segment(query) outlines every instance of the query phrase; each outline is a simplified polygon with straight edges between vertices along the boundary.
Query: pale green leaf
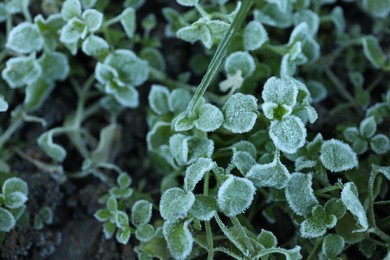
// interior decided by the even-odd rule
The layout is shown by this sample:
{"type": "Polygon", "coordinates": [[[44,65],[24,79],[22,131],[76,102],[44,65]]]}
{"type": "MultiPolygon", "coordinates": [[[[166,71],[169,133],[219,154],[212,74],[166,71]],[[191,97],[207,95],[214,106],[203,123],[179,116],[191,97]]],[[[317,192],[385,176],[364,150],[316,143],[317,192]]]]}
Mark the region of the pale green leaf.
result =
{"type": "Polygon", "coordinates": [[[169,99],[170,93],[167,87],[160,85],[152,85],[148,98],[149,104],[154,113],[158,115],[163,115],[169,112],[170,110],[169,103],[169,99]]]}
{"type": "Polygon", "coordinates": [[[255,70],[256,66],[253,57],[247,52],[240,51],[230,54],[226,59],[224,69],[227,74],[230,75],[235,75],[239,69],[242,73],[242,78],[246,78],[251,76],[255,70]]]}
{"type": "Polygon", "coordinates": [[[6,45],[5,47],[10,49],[18,53],[27,54],[32,52],[41,50],[44,42],[39,30],[37,26],[28,22],[23,22],[18,25],[12,29],[8,36],[6,45]]]}
{"type": "Polygon", "coordinates": [[[134,36],[136,29],[136,16],[135,9],[134,9],[130,7],[128,8],[127,8],[121,13],[120,18],[120,22],[124,29],[126,34],[129,38],[132,38],[134,36]]]}
{"type": "Polygon", "coordinates": [[[98,36],[94,35],[90,35],[90,36],[86,38],[83,42],[82,47],[82,51],[86,54],[90,56],[99,57],[103,57],[108,54],[109,50],[109,44],[102,38],[98,36]]]}
{"type": "Polygon", "coordinates": [[[359,196],[357,189],[354,183],[353,182],[349,182],[345,184],[343,189],[341,193],[341,199],[343,203],[347,210],[349,210],[353,215],[361,227],[353,232],[365,232],[368,228],[369,227],[367,217],[366,215],[366,211],[360,201],[358,196],[359,196]]]}
{"type": "Polygon", "coordinates": [[[206,132],[212,132],[216,130],[223,124],[223,120],[224,120],[222,112],[215,106],[211,104],[207,103],[206,104],[202,104],[198,111],[197,117],[198,115],[198,117],[194,122],[195,127],[200,130],[206,132]]]}
{"type": "Polygon", "coordinates": [[[333,172],[340,172],[354,168],[358,166],[357,156],[350,146],[340,141],[335,139],[330,140],[326,141],[322,144],[320,154],[321,152],[320,159],[325,168],[333,172]]]}
{"type": "Polygon", "coordinates": [[[189,212],[196,218],[202,221],[210,221],[213,217],[216,212],[217,208],[217,201],[215,197],[213,196],[200,195],[196,195],[196,198],[194,203],[192,207],[189,212]]]}
{"type": "Polygon", "coordinates": [[[94,9],[89,9],[85,11],[84,11],[82,15],[82,17],[87,27],[90,32],[94,32],[98,30],[99,30],[102,25],[103,21],[103,14],[98,11],[94,9]]]}
{"type": "Polygon", "coordinates": [[[16,222],[14,216],[7,210],[1,207],[0,208],[0,220],[1,218],[0,227],[0,231],[3,232],[8,232],[15,226],[16,222]]]}
{"type": "Polygon", "coordinates": [[[187,221],[183,223],[181,222],[175,222],[165,221],[163,228],[163,234],[165,239],[167,243],[168,248],[173,258],[178,259],[186,259],[192,251],[193,243],[193,238],[188,226],[189,222],[187,221]]]}
{"type": "Polygon", "coordinates": [[[63,3],[62,7],[61,12],[63,19],[67,21],[70,20],[75,17],[79,17],[81,14],[81,4],[79,0],[67,0],[63,3]]]}
{"type": "Polygon", "coordinates": [[[143,224],[147,224],[151,220],[152,214],[152,209],[153,205],[149,201],[143,200],[138,200],[133,206],[131,212],[131,220],[133,225],[137,226],[143,224]]]}
{"type": "Polygon", "coordinates": [[[2,77],[8,84],[12,88],[18,88],[32,83],[36,81],[40,77],[42,73],[42,69],[39,64],[34,55],[27,56],[29,57],[24,56],[16,57],[8,59],[6,63],[6,68],[2,72],[2,77]]]}
{"type": "Polygon", "coordinates": [[[160,202],[160,213],[164,220],[175,220],[180,219],[186,217],[187,213],[191,208],[195,201],[195,197],[193,193],[184,191],[182,189],[175,187],[176,188],[171,188],[165,191],[162,196],[160,202]]]}

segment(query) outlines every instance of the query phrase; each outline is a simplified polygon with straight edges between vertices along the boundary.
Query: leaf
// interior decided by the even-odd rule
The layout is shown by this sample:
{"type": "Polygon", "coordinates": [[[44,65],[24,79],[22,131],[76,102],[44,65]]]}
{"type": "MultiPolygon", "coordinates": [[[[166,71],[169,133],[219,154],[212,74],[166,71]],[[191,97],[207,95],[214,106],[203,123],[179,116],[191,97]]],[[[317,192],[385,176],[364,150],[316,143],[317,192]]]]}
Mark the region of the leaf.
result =
{"type": "Polygon", "coordinates": [[[28,199],[26,194],[22,192],[18,191],[15,191],[11,193],[6,195],[5,200],[5,206],[9,208],[10,209],[15,209],[21,207],[28,199]]]}
{"type": "Polygon", "coordinates": [[[189,212],[196,218],[199,220],[204,221],[210,221],[213,217],[216,212],[217,208],[217,201],[215,197],[213,196],[200,195],[196,195],[196,198],[194,203],[192,207],[189,212]]]}
{"type": "Polygon", "coordinates": [[[91,32],[95,32],[101,28],[103,21],[103,14],[98,11],[94,9],[88,9],[83,12],[82,17],[85,22],[86,26],[87,26],[89,31],[91,32]]]}
{"type": "Polygon", "coordinates": [[[323,84],[317,81],[312,80],[308,80],[310,81],[307,81],[307,87],[310,93],[311,99],[312,99],[311,103],[316,104],[314,103],[318,103],[325,99],[327,96],[327,90],[323,84]]]}
{"type": "Polygon", "coordinates": [[[312,208],[319,204],[314,194],[312,187],[312,174],[293,173],[285,189],[286,198],[290,206],[294,213],[300,216],[307,216],[311,212],[312,208]]]}
{"type": "Polygon", "coordinates": [[[136,16],[135,9],[134,9],[130,7],[128,8],[126,8],[120,15],[120,22],[125,31],[126,35],[130,38],[131,38],[134,36],[136,29],[136,16]]]}
{"type": "Polygon", "coordinates": [[[179,188],[170,188],[164,192],[161,198],[160,203],[160,214],[164,220],[176,220],[181,218],[185,218],[187,213],[191,208],[195,201],[195,197],[193,193],[184,191],[179,188]]]}
{"type": "Polygon", "coordinates": [[[44,42],[42,37],[36,25],[28,22],[23,22],[18,25],[12,29],[8,36],[7,41],[5,47],[10,49],[18,53],[23,54],[27,54],[32,52],[41,50],[44,42]]]}
{"type": "Polygon", "coordinates": [[[310,10],[306,9],[307,10],[302,10],[298,12],[294,13],[293,20],[294,20],[294,24],[297,25],[303,22],[305,22],[307,25],[308,32],[310,36],[315,36],[317,33],[319,26],[320,20],[318,14],[310,10]]]}
{"type": "Polygon", "coordinates": [[[101,209],[97,211],[94,215],[95,218],[100,222],[104,222],[108,220],[112,217],[111,212],[107,209],[101,209]]]}
{"type": "Polygon", "coordinates": [[[160,71],[166,71],[166,66],[165,59],[163,55],[157,48],[151,47],[147,47],[142,49],[139,55],[140,57],[141,58],[147,61],[151,67],[158,69],[160,71]]]}
{"type": "Polygon", "coordinates": [[[198,115],[197,113],[198,118],[194,122],[195,127],[200,130],[206,132],[212,132],[216,130],[223,124],[223,120],[224,120],[222,112],[215,106],[208,103],[204,104],[202,104],[198,111],[198,115]]]}
{"type": "Polygon", "coordinates": [[[116,233],[116,239],[118,243],[125,245],[127,244],[129,240],[131,235],[131,231],[129,227],[127,227],[123,229],[118,229],[116,233]]]}
{"type": "MultiPolygon", "coordinates": [[[[132,181],[131,177],[126,173],[121,173],[117,178],[117,183],[123,190],[123,188],[127,188],[131,185],[132,181]]],[[[114,127],[114,129],[116,129],[116,125],[114,124],[115,125],[111,125],[112,127],[110,128],[114,127]]]]}
{"type": "Polygon", "coordinates": [[[255,159],[252,156],[252,155],[247,152],[243,151],[234,151],[233,154],[232,161],[231,161],[234,166],[239,170],[241,174],[245,175],[256,163],[255,159]]]}
{"type": "Polygon", "coordinates": [[[15,14],[25,12],[23,11],[27,10],[29,4],[29,0],[14,0],[6,2],[6,11],[10,14],[15,14]]]}
{"type": "Polygon", "coordinates": [[[362,2],[361,3],[363,8],[373,16],[377,18],[383,18],[387,17],[390,12],[390,1],[388,0],[362,0],[362,2]]]}
{"type": "Polygon", "coordinates": [[[213,41],[212,37],[211,32],[207,26],[202,22],[196,22],[191,25],[180,28],[177,32],[176,35],[178,38],[188,42],[193,43],[199,40],[203,43],[206,48],[211,48],[213,41]]]}
{"type": "Polygon", "coordinates": [[[138,200],[133,206],[131,210],[131,218],[132,224],[136,226],[149,223],[151,219],[152,215],[152,209],[153,205],[149,201],[143,200],[138,200]]]}
{"type": "Polygon", "coordinates": [[[104,223],[103,228],[104,237],[107,239],[110,239],[113,235],[116,229],[116,227],[115,223],[110,223],[112,222],[108,221],[104,223]]]}
{"type": "Polygon", "coordinates": [[[39,78],[42,73],[42,70],[38,62],[33,55],[27,56],[29,57],[24,56],[16,57],[8,59],[6,63],[6,68],[2,72],[2,77],[8,84],[12,88],[16,88],[25,86],[34,82],[39,78]]]}
{"type": "Polygon", "coordinates": [[[244,47],[246,50],[253,51],[259,49],[263,44],[269,40],[268,34],[264,27],[260,22],[256,21],[251,21],[251,22],[247,24],[244,30],[243,35],[244,47]]]}
{"type": "Polygon", "coordinates": [[[236,93],[229,98],[225,104],[222,110],[224,115],[225,120],[223,126],[230,131],[234,133],[242,133],[249,132],[255,125],[258,113],[257,108],[257,100],[254,96],[250,95],[245,95],[240,93],[236,93]]]}
{"type": "Polygon", "coordinates": [[[156,232],[153,226],[149,224],[143,224],[138,226],[135,232],[135,235],[138,240],[142,242],[146,242],[151,240],[155,235],[156,232]]]}
{"type": "Polygon", "coordinates": [[[292,23],[292,11],[282,12],[276,4],[267,4],[265,7],[260,10],[255,10],[254,15],[255,20],[267,25],[272,26],[279,28],[285,28],[289,27],[292,23]]]}
{"type": "Polygon", "coordinates": [[[0,208],[0,220],[1,218],[0,227],[0,231],[3,232],[8,232],[15,226],[16,222],[12,214],[7,210],[1,207],[0,208]]]}
{"type": "MultiPolygon", "coordinates": [[[[104,127],[100,132],[99,137],[99,142],[96,148],[91,152],[90,159],[94,164],[104,163],[111,162],[112,158],[116,151],[115,147],[119,144],[119,140],[121,136],[121,129],[119,125],[114,123],[104,127]]],[[[119,181],[127,183],[130,178],[126,173],[121,173],[117,179],[117,183],[123,188],[125,188],[120,185],[119,181]]]]}
{"type": "Polygon", "coordinates": [[[152,85],[148,98],[149,104],[154,113],[158,115],[163,115],[170,112],[169,99],[170,93],[167,87],[160,85],[152,85]]]}
{"type": "Polygon", "coordinates": [[[294,115],[290,115],[279,121],[275,120],[271,121],[271,123],[269,131],[269,135],[273,142],[276,148],[283,152],[290,153],[294,153],[305,144],[307,134],[306,129],[301,119],[294,115]]]}
{"type": "Polygon", "coordinates": [[[206,23],[206,25],[210,31],[213,39],[213,43],[217,43],[223,40],[223,39],[228,31],[230,24],[220,20],[211,20],[206,23]]]}
{"type": "Polygon", "coordinates": [[[188,137],[184,135],[180,134],[175,134],[170,137],[169,142],[169,146],[172,154],[176,161],[179,165],[185,165],[188,161],[188,151],[189,153],[188,144],[188,137]]]}
{"type": "Polygon", "coordinates": [[[390,143],[389,139],[386,135],[382,134],[378,134],[371,138],[370,143],[371,148],[375,153],[380,154],[384,154],[388,151],[390,150],[390,143]]]}
{"type": "Polygon", "coordinates": [[[62,162],[65,158],[67,154],[66,150],[61,146],[53,142],[53,129],[49,131],[44,133],[38,138],[37,142],[40,147],[49,157],[58,162],[62,162]]]}
{"type": "Polygon", "coordinates": [[[268,164],[255,164],[249,171],[245,176],[247,178],[252,181],[257,188],[266,187],[272,187],[277,189],[281,189],[285,187],[289,181],[290,177],[290,174],[287,168],[281,163],[279,158],[276,158],[274,161],[268,164]]]}
{"type": "Polygon", "coordinates": [[[198,182],[202,180],[204,175],[208,172],[213,168],[215,164],[211,159],[205,158],[199,158],[199,159],[188,167],[187,168],[185,173],[184,182],[184,189],[189,192],[193,190],[198,182]]]}
{"type": "Polygon", "coordinates": [[[82,51],[86,54],[90,56],[99,57],[97,58],[104,57],[108,54],[109,50],[109,44],[102,38],[98,36],[94,35],[90,35],[90,36],[86,38],[83,42],[82,47],[82,51]]]}
{"type": "Polygon", "coordinates": [[[17,177],[10,177],[12,178],[8,178],[3,184],[2,188],[2,192],[5,196],[9,195],[14,192],[19,192],[27,196],[28,194],[28,187],[27,183],[23,180],[17,177]]]}
{"type": "Polygon", "coordinates": [[[325,206],[325,210],[327,215],[333,215],[338,219],[342,218],[345,214],[346,213],[346,209],[343,204],[341,200],[342,199],[333,198],[326,202],[325,206]]]}
{"type": "Polygon", "coordinates": [[[67,56],[62,53],[58,52],[45,52],[40,58],[38,61],[42,69],[42,78],[46,80],[48,82],[59,80],[64,80],[68,75],[70,70],[67,56]]]}
{"type": "Polygon", "coordinates": [[[147,141],[148,150],[151,151],[156,150],[161,146],[168,143],[167,140],[170,140],[170,136],[172,135],[171,124],[166,122],[158,121],[147,134],[146,143],[147,141]]]}
{"type": "Polygon", "coordinates": [[[340,141],[335,139],[330,139],[332,140],[325,141],[322,146],[320,151],[321,155],[320,154],[320,159],[325,168],[333,172],[340,172],[354,168],[358,166],[357,156],[353,151],[350,146],[340,141]]]}
{"type": "Polygon", "coordinates": [[[117,212],[116,210],[115,219],[116,227],[120,229],[124,229],[128,227],[129,227],[129,220],[128,216],[124,211],[118,210],[117,212]]]}
{"type": "Polygon", "coordinates": [[[374,67],[378,69],[384,66],[386,61],[386,56],[383,51],[377,40],[374,36],[365,36],[367,37],[362,37],[363,52],[366,57],[371,63],[374,67]]]}
{"type": "Polygon", "coordinates": [[[242,141],[237,142],[234,144],[232,146],[233,153],[243,151],[241,152],[246,152],[250,154],[253,158],[256,158],[257,154],[257,150],[254,144],[250,142],[245,140],[240,140],[242,141]]]}
{"type": "Polygon", "coordinates": [[[358,138],[357,138],[353,144],[352,148],[354,152],[358,155],[362,154],[367,151],[368,146],[368,142],[360,137],[358,138]]]}
{"type": "Polygon", "coordinates": [[[8,110],[9,106],[7,102],[8,101],[5,101],[4,97],[0,95],[0,112],[4,112],[8,110]]]}
{"type": "Polygon", "coordinates": [[[81,14],[81,4],[79,0],[66,0],[63,4],[62,6],[61,13],[64,20],[68,21],[75,17],[79,17],[81,14]]]}
{"type": "Polygon", "coordinates": [[[194,122],[195,118],[190,118],[188,117],[186,112],[184,110],[183,112],[173,119],[173,126],[175,131],[180,132],[187,131],[191,130],[194,126],[194,122]]]}
{"type": "MultiPolygon", "coordinates": [[[[71,48],[74,44],[74,46],[77,52],[77,43],[79,39],[83,39],[86,37],[87,33],[87,28],[85,25],[84,21],[80,19],[75,17],[68,21],[66,25],[62,28],[60,36],[60,41],[65,44],[68,44],[71,48]]],[[[73,54],[74,50],[72,53],[73,54]]]]}
{"type": "Polygon", "coordinates": [[[98,0],[81,0],[82,5],[84,8],[85,9],[94,7],[97,1],[98,0]]]}
{"type": "Polygon", "coordinates": [[[189,7],[191,7],[197,4],[198,4],[199,0],[177,0],[177,2],[181,5],[189,7]]]}
{"type": "Polygon", "coordinates": [[[246,78],[251,76],[255,70],[256,66],[253,58],[248,52],[238,51],[229,55],[226,59],[224,69],[226,73],[227,74],[231,76],[236,74],[238,72],[236,71],[241,71],[243,76],[241,77],[246,78]]]}
{"type": "Polygon", "coordinates": [[[212,155],[214,150],[214,142],[210,139],[193,136],[189,137],[188,138],[188,160],[187,164],[190,164],[196,161],[200,158],[211,158],[212,155]]]}
{"type": "Polygon", "coordinates": [[[358,129],[355,127],[349,127],[345,129],[343,133],[344,137],[348,142],[352,143],[356,141],[359,137],[360,134],[358,129]]]}
{"type": "Polygon", "coordinates": [[[127,107],[134,108],[139,106],[139,94],[135,87],[129,85],[122,88],[118,88],[116,92],[115,91],[114,96],[117,102],[123,106],[127,107]]]}
{"type": "Polygon", "coordinates": [[[346,209],[350,211],[358,222],[360,226],[360,228],[356,230],[353,231],[356,232],[365,232],[368,228],[369,227],[365,209],[359,200],[358,193],[357,189],[354,183],[350,182],[349,182],[345,184],[343,189],[341,193],[341,199],[346,209]]]}
{"type": "Polygon", "coordinates": [[[107,209],[111,212],[111,214],[117,215],[116,214],[116,213],[118,210],[118,204],[116,198],[114,196],[110,196],[107,201],[106,204],[107,209]]]}
{"type": "Polygon", "coordinates": [[[371,116],[369,117],[364,119],[361,123],[359,129],[361,136],[365,137],[366,138],[370,138],[375,134],[377,127],[375,119],[373,116],[371,116]]]}
{"type": "Polygon", "coordinates": [[[175,222],[165,221],[163,228],[163,234],[165,239],[167,243],[168,248],[173,258],[178,259],[185,259],[191,253],[193,245],[193,238],[191,233],[188,227],[189,221],[183,222],[185,223],[179,222],[175,222]]]}
{"type": "Polygon", "coordinates": [[[327,227],[325,223],[325,220],[326,216],[325,211],[322,206],[318,205],[312,208],[312,216],[302,222],[300,228],[300,232],[302,237],[305,238],[316,238],[325,234],[327,229],[327,227]]]}
{"type": "Polygon", "coordinates": [[[226,216],[231,217],[235,216],[244,212],[251,204],[253,200],[256,190],[252,182],[244,178],[237,177],[231,175],[223,183],[219,188],[217,198],[217,202],[220,209],[226,216]]]}
{"type": "Polygon", "coordinates": [[[273,248],[277,246],[277,239],[273,233],[269,231],[262,229],[260,233],[257,238],[257,241],[265,248],[273,248]]]}
{"type": "Polygon", "coordinates": [[[298,96],[298,88],[294,81],[284,79],[280,79],[275,77],[270,77],[266,82],[263,89],[262,94],[262,98],[265,102],[269,102],[281,105],[283,104],[291,107],[296,104],[296,100],[298,96]]]}
{"type": "Polygon", "coordinates": [[[340,236],[336,234],[329,234],[327,235],[326,235],[322,243],[322,253],[325,257],[329,258],[333,258],[341,254],[344,248],[345,244],[343,237],[340,236]]]}

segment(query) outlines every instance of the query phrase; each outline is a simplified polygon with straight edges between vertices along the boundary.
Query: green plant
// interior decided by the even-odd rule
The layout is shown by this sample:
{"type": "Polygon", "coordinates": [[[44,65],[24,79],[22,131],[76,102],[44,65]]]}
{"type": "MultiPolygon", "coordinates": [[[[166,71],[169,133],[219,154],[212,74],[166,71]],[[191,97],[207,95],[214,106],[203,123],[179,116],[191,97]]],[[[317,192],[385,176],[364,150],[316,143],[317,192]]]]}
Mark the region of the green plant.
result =
{"type": "MultiPolygon", "coordinates": [[[[20,105],[9,90],[0,95],[0,112],[12,108],[10,124],[0,136],[0,171],[10,172],[6,143],[24,122],[34,122],[47,126],[47,120],[33,115],[44,105],[60,82],[71,85],[77,98],[76,110],[65,117],[61,124],[49,127],[37,137],[37,143],[50,159],[46,163],[23,155],[39,169],[55,174],[58,181],[93,176],[107,184],[109,190],[99,201],[106,206],[93,215],[102,224],[105,239],[115,238],[119,244],[132,244],[140,259],[201,258],[267,259],[281,253],[287,259],[339,259],[351,256],[356,248],[367,258],[384,258],[390,247],[388,204],[388,184],[390,180],[389,139],[390,99],[388,50],[384,47],[389,35],[390,2],[386,0],[355,1],[312,0],[245,0],[238,2],[223,0],[176,0],[181,8],[166,7],[161,11],[167,22],[164,34],[194,45],[204,51],[191,53],[188,64],[191,71],[173,77],[168,72],[168,59],[163,55],[164,48],[155,15],[147,13],[140,22],[138,16],[145,1],[126,1],[117,8],[111,8],[108,1],[65,0],[58,11],[45,17],[39,14],[32,20],[27,0],[12,0],[0,5],[2,21],[6,22],[6,42],[0,60],[5,60],[1,76],[12,91],[25,97],[20,105]],[[150,85],[146,119],[149,129],[145,137],[149,155],[130,170],[118,164],[123,145],[121,118],[127,111],[143,105],[142,89],[150,85]],[[160,181],[152,191],[145,189],[145,180],[137,180],[134,186],[131,172],[149,163],[160,181]],[[346,12],[350,10],[371,18],[372,28],[366,28],[346,12]],[[96,133],[89,123],[99,114],[105,114],[105,125],[96,133]],[[75,157],[82,161],[77,170],[69,171],[62,166],[75,157]],[[294,231],[287,235],[275,229],[275,223],[281,220],[294,231]],[[203,76],[198,87],[194,89],[191,84],[197,76],[203,76]],[[13,26],[19,13],[27,20],[13,26]],[[59,140],[62,135],[70,140],[69,145],[59,140]],[[80,57],[88,59],[88,65],[84,65],[80,57]],[[111,172],[117,174],[115,183],[111,172]]],[[[25,209],[27,184],[15,177],[4,182],[0,203],[2,231],[9,232],[25,209]],[[11,179],[24,189],[4,187],[11,179]],[[9,201],[18,198],[17,207],[9,201]],[[9,210],[19,208],[17,216],[9,210]]],[[[41,229],[52,222],[54,212],[44,206],[34,220],[35,229],[41,229]]],[[[14,148],[20,144],[14,140],[9,153],[24,154],[14,148]]]]}

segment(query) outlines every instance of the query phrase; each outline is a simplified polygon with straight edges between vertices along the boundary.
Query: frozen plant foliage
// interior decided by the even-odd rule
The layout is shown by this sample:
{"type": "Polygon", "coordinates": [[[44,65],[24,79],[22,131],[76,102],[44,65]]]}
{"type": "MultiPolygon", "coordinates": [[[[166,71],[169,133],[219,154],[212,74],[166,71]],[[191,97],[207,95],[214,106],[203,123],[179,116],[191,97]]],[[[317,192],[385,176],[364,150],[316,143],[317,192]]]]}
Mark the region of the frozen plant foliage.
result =
{"type": "Polygon", "coordinates": [[[350,182],[346,184],[345,184],[343,189],[341,193],[341,199],[344,205],[354,216],[358,222],[361,228],[357,230],[354,231],[356,232],[365,232],[368,228],[368,222],[365,210],[358,197],[358,192],[356,187],[354,183],[350,182]]]}
{"type": "Polygon", "coordinates": [[[193,238],[188,226],[189,222],[188,221],[184,222],[171,222],[165,221],[163,228],[163,234],[167,242],[169,251],[175,259],[184,259],[191,253],[193,245],[193,238]]]}
{"type": "Polygon", "coordinates": [[[172,221],[185,218],[187,213],[191,208],[195,201],[195,197],[193,193],[184,191],[179,188],[171,188],[164,192],[161,198],[160,203],[160,213],[163,219],[172,221]]]}
{"type": "Polygon", "coordinates": [[[320,154],[320,159],[325,168],[326,168],[332,172],[340,172],[354,168],[358,166],[357,156],[353,151],[350,146],[336,139],[332,139],[324,142],[321,148],[320,154]]]}

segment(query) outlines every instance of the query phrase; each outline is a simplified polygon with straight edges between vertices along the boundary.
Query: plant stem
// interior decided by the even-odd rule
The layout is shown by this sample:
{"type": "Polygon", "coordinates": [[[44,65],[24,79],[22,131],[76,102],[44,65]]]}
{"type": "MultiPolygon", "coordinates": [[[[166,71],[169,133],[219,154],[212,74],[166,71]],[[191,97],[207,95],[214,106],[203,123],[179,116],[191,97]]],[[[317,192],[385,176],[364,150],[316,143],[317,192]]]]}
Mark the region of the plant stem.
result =
{"type": "Polygon", "coordinates": [[[314,258],[317,251],[320,246],[321,246],[323,238],[318,238],[316,241],[316,242],[307,259],[308,260],[312,259],[314,258]]]}
{"type": "Polygon", "coordinates": [[[255,251],[255,250],[245,230],[236,216],[230,218],[234,226],[244,241],[250,251],[250,252],[254,253],[255,251]]]}
{"type": "Polygon", "coordinates": [[[343,188],[341,184],[339,183],[337,183],[331,186],[326,187],[322,189],[315,191],[315,194],[316,196],[324,194],[330,192],[330,191],[339,190],[343,188]]]}
{"type": "Polygon", "coordinates": [[[194,95],[187,108],[187,116],[190,117],[194,116],[195,111],[199,104],[201,98],[211,83],[227,53],[228,48],[230,45],[234,36],[235,36],[243,21],[247,15],[254,0],[244,0],[242,5],[234,20],[224,38],[218,47],[211,61],[207,71],[196,91],[194,95]]]}
{"type": "Polygon", "coordinates": [[[17,113],[16,114],[11,124],[7,129],[0,137],[0,150],[3,146],[15,132],[22,124],[23,122],[23,110],[19,108],[15,108],[19,110],[20,111],[17,111],[13,110],[17,113]]]}
{"type": "MultiPolygon", "coordinates": [[[[210,221],[205,221],[206,234],[207,244],[208,250],[207,248],[208,254],[208,260],[212,260],[214,257],[214,253],[213,236],[211,228],[210,221]]],[[[207,196],[209,191],[209,183],[210,173],[206,173],[205,177],[204,178],[204,187],[203,194],[207,196]]]]}

